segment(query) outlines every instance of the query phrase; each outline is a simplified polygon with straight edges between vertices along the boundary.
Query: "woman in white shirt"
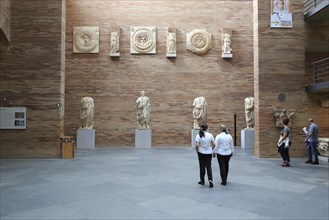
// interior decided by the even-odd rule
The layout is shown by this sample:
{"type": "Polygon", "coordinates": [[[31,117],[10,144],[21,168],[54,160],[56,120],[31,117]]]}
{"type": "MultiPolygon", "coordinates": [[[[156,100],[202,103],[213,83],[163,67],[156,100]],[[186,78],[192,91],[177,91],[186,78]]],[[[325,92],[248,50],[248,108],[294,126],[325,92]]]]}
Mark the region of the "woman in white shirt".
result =
{"type": "Polygon", "coordinates": [[[229,170],[229,162],[231,157],[233,156],[234,148],[232,136],[228,133],[226,128],[224,124],[219,126],[220,132],[221,133],[217,135],[215,139],[215,148],[213,151],[213,155],[217,154],[217,158],[219,166],[220,171],[220,175],[222,180],[221,184],[225,186],[227,182],[227,178],[229,170]]]}
{"type": "Polygon", "coordinates": [[[212,170],[211,165],[212,155],[212,151],[215,145],[214,144],[214,138],[212,134],[207,131],[208,127],[206,124],[202,124],[201,126],[200,124],[200,129],[199,133],[196,137],[196,149],[198,156],[200,172],[200,181],[197,183],[204,186],[205,182],[205,170],[207,170],[207,174],[209,183],[209,187],[211,188],[213,187],[212,170]]]}

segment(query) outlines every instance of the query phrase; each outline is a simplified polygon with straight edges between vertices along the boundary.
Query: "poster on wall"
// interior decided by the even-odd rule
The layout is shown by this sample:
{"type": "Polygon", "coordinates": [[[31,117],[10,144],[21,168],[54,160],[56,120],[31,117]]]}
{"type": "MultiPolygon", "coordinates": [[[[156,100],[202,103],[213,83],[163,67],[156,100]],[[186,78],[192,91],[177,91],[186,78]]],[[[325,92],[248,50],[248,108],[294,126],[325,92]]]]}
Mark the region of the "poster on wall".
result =
{"type": "Polygon", "coordinates": [[[271,0],[271,16],[270,27],[277,28],[292,28],[292,12],[291,1],[293,0],[271,0]]]}
{"type": "Polygon", "coordinates": [[[0,129],[26,129],[26,107],[0,107],[0,129]]]}

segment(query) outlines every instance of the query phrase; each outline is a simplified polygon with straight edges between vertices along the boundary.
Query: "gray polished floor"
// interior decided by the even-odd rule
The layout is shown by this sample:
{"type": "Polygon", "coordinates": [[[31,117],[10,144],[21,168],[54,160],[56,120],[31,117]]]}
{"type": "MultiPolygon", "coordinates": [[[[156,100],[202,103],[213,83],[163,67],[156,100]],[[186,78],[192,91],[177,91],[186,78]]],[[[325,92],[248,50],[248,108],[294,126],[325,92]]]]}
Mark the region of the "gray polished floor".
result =
{"type": "Polygon", "coordinates": [[[190,148],[153,148],[149,150],[139,150],[132,148],[96,148],[92,150],[77,150],[74,159],[63,160],[57,159],[1,159],[1,220],[10,219],[314,219],[328,219],[328,172],[329,168],[328,163],[320,160],[320,165],[313,165],[305,164],[303,159],[292,159],[291,167],[281,167],[281,159],[261,159],[253,157],[250,150],[237,149],[230,163],[230,171],[227,186],[220,185],[219,171],[217,161],[213,159],[212,164],[214,179],[214,188],[198,185],[198,165],[196,153],[190,148]]]}

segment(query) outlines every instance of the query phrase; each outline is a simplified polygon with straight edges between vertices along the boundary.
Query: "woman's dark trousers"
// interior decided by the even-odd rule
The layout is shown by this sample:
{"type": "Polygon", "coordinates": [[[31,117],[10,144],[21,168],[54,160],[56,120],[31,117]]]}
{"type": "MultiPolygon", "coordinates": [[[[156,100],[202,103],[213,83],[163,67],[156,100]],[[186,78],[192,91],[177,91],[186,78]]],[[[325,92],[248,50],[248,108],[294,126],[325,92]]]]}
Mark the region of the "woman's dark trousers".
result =
{"type": "Polygon", "coordinates": [[[212,177],[212,170],[211,166],[212,154],[203,154],[198,152],[199,165],[200,171],[200,180],[203,184],[205,181],[205,173],[207,169],[207,171],[208,180],[213,180],[212,177]]]}
{"type": "Polygon", "coordinates": [[[279,148],[279,152],[284,162],[290,162],[289,148],[279,148]]]}
{"type": "Polygon", "coordinates": [[[225,185],[226,185],[228,173],[229,173],[229,162],[232,155],[233,154],[227,155],[223,155],[217,154],[217,158],[219,166],[221,179],[222,179],[222,184],[225,185]]]}

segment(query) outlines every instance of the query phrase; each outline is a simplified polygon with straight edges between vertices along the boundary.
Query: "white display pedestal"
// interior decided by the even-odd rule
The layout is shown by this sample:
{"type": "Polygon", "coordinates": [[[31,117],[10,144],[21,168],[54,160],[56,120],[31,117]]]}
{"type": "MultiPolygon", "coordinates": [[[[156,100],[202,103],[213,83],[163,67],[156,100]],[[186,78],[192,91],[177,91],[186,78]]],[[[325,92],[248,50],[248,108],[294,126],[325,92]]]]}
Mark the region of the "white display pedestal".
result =
{"type": "Polygon", "coordinates": [[[241,148],[248,149],[252,149],[254,146],[255,134],[255,130],[253,129],[243,129],[245,130],[241,130],[241,148]]]}
{"type": "Polygon", "coordinates": [[[136,129],[135,132],[135,148],[142,149],[150,149],[151,147],[151,129],[136,129]]]}
{"type": "Polygon", "coordinates": [[[195,148],[195,142],[197,134],[199,134],[199,129],[192,129],[191,132],[191,147],[194,148],[195,148]]]}
{"type": "Polygon", "coordinates": [[[94,148],[95,146],[95,130],[93,129],[78,129],[77,132],[77,143],[76,147],[79,148],[94,148]]]}

